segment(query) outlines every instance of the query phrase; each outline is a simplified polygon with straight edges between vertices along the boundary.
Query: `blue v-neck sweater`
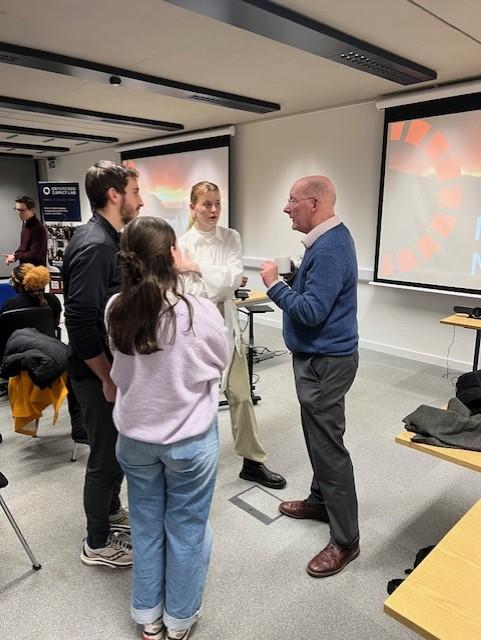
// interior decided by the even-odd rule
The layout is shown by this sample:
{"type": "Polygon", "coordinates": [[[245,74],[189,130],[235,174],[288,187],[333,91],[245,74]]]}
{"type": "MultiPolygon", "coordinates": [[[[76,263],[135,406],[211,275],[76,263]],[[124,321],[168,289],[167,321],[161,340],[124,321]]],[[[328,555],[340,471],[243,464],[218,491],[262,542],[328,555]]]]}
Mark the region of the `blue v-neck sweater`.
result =
{"type": "Polygon", "coordinates": [[[295,354],[316,354],[336,356],[353,354],[357,350],[358,344],[357,313],[357,288],[358,270],[354,243],[349,231],[342,223],[322,235],[306,250],[300,266],[290,286],[280,281],[268,290],[269,297],[284,311],[283,328],[284,339],[289,350],[295,354]]]}

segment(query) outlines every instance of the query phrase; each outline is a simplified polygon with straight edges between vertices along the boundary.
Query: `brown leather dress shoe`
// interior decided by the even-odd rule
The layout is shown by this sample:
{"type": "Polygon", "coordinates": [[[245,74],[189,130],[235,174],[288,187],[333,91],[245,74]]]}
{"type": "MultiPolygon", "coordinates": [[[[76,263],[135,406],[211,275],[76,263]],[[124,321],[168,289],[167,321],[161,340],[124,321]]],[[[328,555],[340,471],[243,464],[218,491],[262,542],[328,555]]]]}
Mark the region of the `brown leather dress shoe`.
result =
{"type": "Polygon", "coordinates": [[[323,522],[329,522],[327,512],[324,506],[311,503],[305,500],[299,500],[297,501],[289,501],[281,502],[279,506],[279,511],[286,516],[299,519],[312,519],[319,520],[323,522]]]}
{"type": "Polygon", "coordinates": [[[308,574],[316,578],[328,577],[339,572],[350,562],[359,556],[360,550],[359,545],[349,549],[342,548],[335,543],[331,542],[308,563],[307,570],[308,574]]]}

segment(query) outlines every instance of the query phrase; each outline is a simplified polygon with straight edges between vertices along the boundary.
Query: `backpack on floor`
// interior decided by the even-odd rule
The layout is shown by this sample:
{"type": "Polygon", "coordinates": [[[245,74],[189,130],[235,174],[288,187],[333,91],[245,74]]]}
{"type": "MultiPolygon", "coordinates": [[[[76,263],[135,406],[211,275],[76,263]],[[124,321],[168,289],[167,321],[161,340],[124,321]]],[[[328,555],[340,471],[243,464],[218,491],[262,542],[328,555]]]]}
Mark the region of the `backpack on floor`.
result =
{"type": "Polygon", "coordinates": [[[465,405],[469,408],[472,414],[476,414],[481,413],[481,369],[463,374],[458,379],[456,385],[456,397],[465,405]]]}

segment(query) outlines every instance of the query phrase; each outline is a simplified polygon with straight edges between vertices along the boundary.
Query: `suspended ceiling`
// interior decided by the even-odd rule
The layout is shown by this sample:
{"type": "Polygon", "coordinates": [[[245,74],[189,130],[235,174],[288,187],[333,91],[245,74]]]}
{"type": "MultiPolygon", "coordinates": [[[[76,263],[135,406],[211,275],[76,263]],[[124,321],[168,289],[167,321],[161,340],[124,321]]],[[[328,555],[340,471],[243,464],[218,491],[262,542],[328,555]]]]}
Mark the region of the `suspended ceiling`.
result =
{"type": "MultiPolygon", "coordinates": [[[[362,5],[354,0],[278,0],[278,4],[319,22],[436,71],[438,79],[407,87],[348,67],[268,38],[160,0],[144,0],[140,2],[51,0],[44,2],[21,0],[0,0],[0,40],[7,43],[67,56],[131,71],[279,104],[280,110],[272,113],[260,114],[162,95],[148,89],[137,89],[0,62],[0,95],[15,99],[40,102],[72,108],[181,124],[186,132],[230,124],[238,124],[374,99],[390,94],[433,86],[481,76],[481,4],[475,0],[419,0],[366,0],[362,5]]],[[[169,134],[165,131],[128,124],[116,124],[0,107],[0,125],[16,126],[112,137],[123,143],[169,134]]],[[[0,152],[30,154],[41,157],[105,148],[109,144],[47,135],[40,137],[0,131],[0,152]],[[9,147],[9,143],[63,147],[69,151],[57,152],[9,147]]]]}

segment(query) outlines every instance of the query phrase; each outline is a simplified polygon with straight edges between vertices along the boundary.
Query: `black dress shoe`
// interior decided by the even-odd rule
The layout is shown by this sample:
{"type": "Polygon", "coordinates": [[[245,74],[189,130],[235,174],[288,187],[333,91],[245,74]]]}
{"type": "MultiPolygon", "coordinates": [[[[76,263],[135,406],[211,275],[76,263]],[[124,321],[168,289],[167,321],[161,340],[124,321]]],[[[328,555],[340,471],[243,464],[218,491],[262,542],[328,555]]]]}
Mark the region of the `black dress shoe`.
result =
{"type": "Polygon", "coordinates": [[[286,485],[286,479],[281,475],[270,470],[262,463],[257,462],[244,458],[244,464],[239,476],[242,479],[254,482],[273,489],[283,489],[286,485]]]}

